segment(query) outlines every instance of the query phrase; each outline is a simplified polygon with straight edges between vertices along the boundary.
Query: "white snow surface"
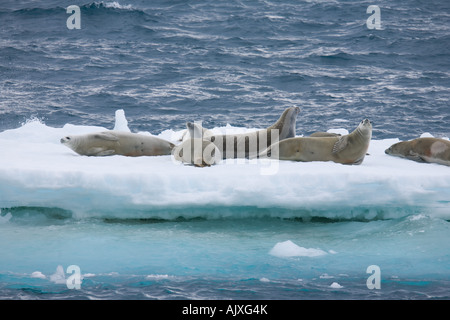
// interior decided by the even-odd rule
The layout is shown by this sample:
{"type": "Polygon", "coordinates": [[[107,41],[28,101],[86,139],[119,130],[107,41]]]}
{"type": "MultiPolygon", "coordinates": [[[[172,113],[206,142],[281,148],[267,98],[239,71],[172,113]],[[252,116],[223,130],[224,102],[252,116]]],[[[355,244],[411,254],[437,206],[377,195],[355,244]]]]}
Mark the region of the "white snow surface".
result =
{"type": "MultiPolygon", "coordinates": [[[[420,213],[450,219],[450,167],[437,164],[419,163],[386,155],[384,151],[399,139],[372,140],[366,157],[361,165],[350,166],[328,162],[313,162],[305,163],[288,161],[229,159],[210,167],[200,168],[176,162],[172,156],[138,157],[113,156],[101,157],[80,156],[59,142],[62,137],[73,134],[82,134],[108,130],[102,127],[67,124],[61,128],[50,127],[37,120],[31,120],[16,129],[0,132],[0,206],[3,217],[11,207],[41,207],[58,208],[70,211],[76,218],[91,217],[150,218],[172,219],[181,216],[188,218],[202,216],[208,218],[269,216],[310,218],[321,217],[336,219],[360,219],[393,218],[420,213]]],[[[185,130],[173,130],[169,129],[154,135],[178,144],[185,130]]],[[[116,123],[113,127],[127,131],[127,123],[123,112],[116,112],[116,123]]],[[[212,132],[244,132],[257,129],[236,128],[228,125],[224,128],[213,128],[212,132]]],[[[354,128],[336,128],[328,131],[349,132],[354,128]]]]}

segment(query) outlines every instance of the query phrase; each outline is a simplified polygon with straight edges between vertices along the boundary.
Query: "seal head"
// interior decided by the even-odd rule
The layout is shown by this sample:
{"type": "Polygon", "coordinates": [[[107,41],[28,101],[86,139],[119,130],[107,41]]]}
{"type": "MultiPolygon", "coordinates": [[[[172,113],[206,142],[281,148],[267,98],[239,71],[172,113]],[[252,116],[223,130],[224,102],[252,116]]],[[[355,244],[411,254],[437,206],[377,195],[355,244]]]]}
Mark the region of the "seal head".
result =
{"type": "Polygon", "coordinates": [[[296,118],[300,111],[300,107],[290,107],[285,110],[275,124],[267,128],[268,131],[275,129],[279,129],[279,140],[283,140],[288,138],[295,137],[296,131],[296,118]]]}

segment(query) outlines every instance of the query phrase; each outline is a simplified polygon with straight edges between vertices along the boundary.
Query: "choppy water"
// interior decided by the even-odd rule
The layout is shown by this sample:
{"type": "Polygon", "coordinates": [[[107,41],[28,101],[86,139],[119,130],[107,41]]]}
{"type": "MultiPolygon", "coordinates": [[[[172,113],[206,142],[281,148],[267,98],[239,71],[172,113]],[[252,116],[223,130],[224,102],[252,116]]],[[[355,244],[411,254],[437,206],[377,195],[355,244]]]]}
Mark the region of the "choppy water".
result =
{"type": "MultiPolygon", "coordinates": [[[[0,131],[20,127],[27,119],[38,118],[48,126],[61,127],[68,123],[77,125],[113,127],[115,109],[125,109],[131,131],[147,131],[157,134],[167,129],[182,130],[186,121],[201,120],[207,128],[229,124],[240,127],[264,127],[274,122],[285,107],[298,106],[302,109],[297,121],[297,135],[343,127],[351,130],[366,116],[374,122],[373,139],[412,139],[427,131],[436,136],[449,137],[450,57],[450,3],[446,1],[376,1],[381,11],[381,30],[369,30],[366,24],[366,9],[373,1],[148,1],[135,0],[103,1],[11,1],[0,2],[0,131]],[[78,5],[81,10],[81,29],[69,30],[66,25],[68,5],[78,5]]],[[[248,218],[248,208],[232,208],[230,218],[211,219],[139,220],[74,219],[71,213],[59,210],[56,202],[53,208],[14,207],[1,209],[0,217],[0,299],[66,299],[70,298],[147,299],[448,299],[450,277],[449,224],[448,220],[429,217],[433,212],[412,212],[411,216],[388,220],[312,220],[272,218],[248,218]],[[319,248],[327,254],[317,257],[280,257],[269,253],[276,244],[288,240],[303,248],[319,248]],[[58,266],[65,268],[73,264],[79,265],[84,276],[81,290],[70,290],[55,274],[58,266]],[[374,264],[381,267],[381,290],[368,290],[366,268],[374,264]],[[330,287],[335,281],[340,287],[330,287]]],[[[215,210],[205,207],[201,211],[215,210]]]]}
{"type": "Polygon", "coordinates": [[[293,105],[303,108],[299,119],[298,134],[320,130],[341,119],[356,124],[365,116],[375,121],[374,137],[379,138],[391,137],[410,138],[427,131],[437,136],[448,135],[449,44],[450,40],[449,5],[447,1],[377,2],[381,12],[381,30],[369,30],[366,25],[368,1],[230,1],[218,3],[214,1],[132,1],[118,2],[44,1],[39,3],[24,1],[3,1],[0,9],[1,31],[1,128],[13,128],[31,116],[40,118],[50,125],[61,125],[66,123],[110,125],[113,111],[125,107],[133,129],[159,132],[165,129],[183,127],[186,120],[201,119],[210,127],[230,123],[235,125],[260,127],[272,122],[285,107],[293,105]],[[81,9],[81,30],[67,30],[66,20],[71,16],[64,11],[68,5],[79,5],[81,9]]]}

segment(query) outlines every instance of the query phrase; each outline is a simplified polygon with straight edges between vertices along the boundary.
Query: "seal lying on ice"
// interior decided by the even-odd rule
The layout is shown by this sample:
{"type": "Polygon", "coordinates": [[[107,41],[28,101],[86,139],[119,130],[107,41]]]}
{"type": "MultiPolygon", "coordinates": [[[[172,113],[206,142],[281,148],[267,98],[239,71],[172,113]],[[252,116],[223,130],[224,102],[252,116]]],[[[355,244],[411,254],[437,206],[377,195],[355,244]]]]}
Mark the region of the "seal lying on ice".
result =
{"type": "Polygon", "coordinates": [[[93,156],[100,156],[119,155],[136,157],[137,156],[147,156],[170,155],[172,150],[175,145],[165,140],[156,137],[127,132],[115,131],[105,131],[101,132],[81,135],[73,135],[62,138],[60,142],[80,155],[93,156]]]}
{"type": "Polygon", "coordinates": [[[385,150],[386,154],[420,162],[436,163],[448,166],[450,166],[450,141],[443,139],[428,137],[419,138],[394,144],[389,148],[385,150]]]}
{"type": "Polygon", "coordinates": [[[281,160],[287,160],[308,162],[311,161],[331,161],[343,164],[352,164],[356,165],[362,163],[368,149],[372,134],[372,126],[369,120],[365,118],[354,131],[346,135],[341,136],[309,137],[296,137],[283,140],[271,146],[260,155],[260,158],[268,157],[277,158],[281,160]]]}

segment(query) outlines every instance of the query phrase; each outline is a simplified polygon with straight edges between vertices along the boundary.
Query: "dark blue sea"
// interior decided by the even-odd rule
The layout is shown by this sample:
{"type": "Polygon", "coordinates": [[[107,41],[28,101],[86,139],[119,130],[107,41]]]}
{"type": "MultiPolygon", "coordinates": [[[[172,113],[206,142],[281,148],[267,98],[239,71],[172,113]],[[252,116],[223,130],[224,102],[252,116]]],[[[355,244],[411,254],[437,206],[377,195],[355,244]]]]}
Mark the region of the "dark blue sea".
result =
{"type": "MultiPolygon", "coordinates": [[[[450,137],[450,2],[445,0],[377,1],[291,0],[218,1],[134,0],[103,1],[76,0],[1,0],[0,5],[0,133],[19,130],[32,120],[55,130],[71,125],[83,128],[95,126],[113,129],[116,110],[124,109],[130,131],[159,134],[167,130],[185,130],[186,122],[200,120],[209,128],[221,127],[264,128],[276,121],[284,109],[295,105],[301,109],[297,119],[296,135],[305,135],[334,128],[345,128],[350,131],[365,117],[373,121],[373,140],[417,138],[425,133],[438,137],[450,137]],[[366,11],[372,5],[378,6],[379,16],[367,21],[375,13],[366,11]],[[76,5],[80,11],[65,12],[70,5],[76,5]],[[67,27],[71,22],[79,22],[79,29],[67,27]],[[372,29],[375,20],[381,23],[372,29]]],[[[0,198],[0,299],[194,299],[294,300],[313,299],[450,299],[450,204],[440,200],[438,217],[433,210],[411,206],[395,215],[385,207],[370,214],[347,203],[345,209],[327,208],[329,215],[298,207],[288,212],[245,204],[246,198],[210,207],[206,204],[166,213],[172,208],[159,207],[157,218],[123,208],[112,218],[87,210],[82,214],[65,204],[83,202],[98,206],[87,196],[78,199],[71,193],[53,203],[17,202],[5,193],[0,198]],[[81,289],[70,289],[67,284],[70,264],[80,266],[82,278],[81,289]],[[381,270],[381,288],[369,289],[367,267],[377,265],[381,270]]],[[[0,190],[25,190],[31,199],[58,190],[48,182],[40,189],[21,189],[14,185],[3,185],[0,190]]],[[[139,180],[129,186],[137,189],[139,180]]]]}

